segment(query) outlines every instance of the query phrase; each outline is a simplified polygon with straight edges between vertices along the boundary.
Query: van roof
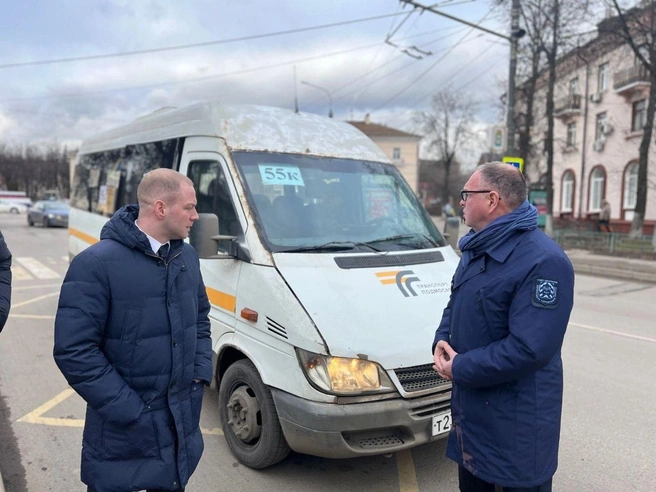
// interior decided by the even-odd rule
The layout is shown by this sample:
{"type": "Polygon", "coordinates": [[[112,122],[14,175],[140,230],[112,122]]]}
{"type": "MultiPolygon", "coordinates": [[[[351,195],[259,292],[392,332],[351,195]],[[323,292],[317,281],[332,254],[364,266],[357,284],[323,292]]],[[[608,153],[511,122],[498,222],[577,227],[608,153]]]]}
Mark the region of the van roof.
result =
{"type": "Polygon", "coordinates": [[[257,151],[318,155],[375,161],[390,162],[382,150],[361,132],[348,123],[308,113],[298,113],[280,108],[251,105],[226,105],[216,102],[204,102],[181,108],[164,108],[139,118],[129,124],[101,133],[86,140],[81,144],[80,155],[142,143],[191,136],[211,136],[223,138],[230,150],[257,151]]]}

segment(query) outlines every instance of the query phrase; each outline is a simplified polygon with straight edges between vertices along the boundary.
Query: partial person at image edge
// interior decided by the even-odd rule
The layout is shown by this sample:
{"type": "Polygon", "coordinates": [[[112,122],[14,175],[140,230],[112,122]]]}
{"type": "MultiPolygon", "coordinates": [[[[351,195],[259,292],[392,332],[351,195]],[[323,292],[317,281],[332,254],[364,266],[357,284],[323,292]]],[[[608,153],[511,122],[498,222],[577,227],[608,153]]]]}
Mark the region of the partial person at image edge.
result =
{"type": "Polygon", "coordinates": [[[82,449],[81,479],[92,491],[183,490],[200,459],[204,446],[199,424],[204,385],[209,384],[212,374],[209,304],[200,272],[200,263],[196,251],[183,241],[197,217],[194,186],[187,177],[168,169],[158,169],[145,174],[137,190],[139,205],[128,205],[118,210],[101,231],[101,240],[76,256],[70,266],[62,286],[55,324],[55,361],[71,386],[87,403],[82,449]],[[167,254],[161,247],[168,243],[167,254]]]}
{"type": "Polygon", "coordinates": [[[571,263],[560,247],[537,228],[537,211],[526,199],[526,187],[523,176],[515,167],[499,163],[490,163],[478,167],[467,182],[461,198],[466,224],[473,229],[459,241],[462,257],[453,278],[451,296],[436,332],[433,350],[436,371],[453,382],[451,406],[453,426],[448,439],[447,456],[458,463],[460,490],[464,492],[493,490],[544,492],[552,491],[552,478],[557,468],[562,405],[563,377],[561,349],[573,302],[574,273],[571,263]]]}
{"type": "Polygon", "coordinates": [[[12,274],[11,270],[12,256],[10,251],[7,246],[1,231],[0,233],[0,332],[2,331],[8,319],[11,303],[11,290],[12,274]]]}

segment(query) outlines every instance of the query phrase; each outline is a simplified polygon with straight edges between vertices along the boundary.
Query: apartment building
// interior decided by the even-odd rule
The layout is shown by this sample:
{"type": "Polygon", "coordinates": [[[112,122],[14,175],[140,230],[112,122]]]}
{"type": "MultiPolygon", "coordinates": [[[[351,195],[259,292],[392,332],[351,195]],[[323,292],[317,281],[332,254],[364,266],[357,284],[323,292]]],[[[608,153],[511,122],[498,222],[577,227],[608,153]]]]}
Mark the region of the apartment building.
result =
{"type": "Polygon", "coordinates": [[[392,162],[399,170],[416,195],[419,188],[419,142],[422,137],[389,127],[371,122],[368,113],[363,121],[348,121],[348,123],[354,126],[366,135],[379,146],[392,162]]]}
{"type": "MultiPolygon", "coordinates": [[[[640,63],[628,44],[623,44],[608,31],[616,25],[616,19],[610,18],[599,23],[597,36],[585,45],[568,53],[559,60],[554,99],[554,165],[553,170],[554,204],[553,208],[556,224],[588,222],[590,226],[596,222],[604,199],[611,204],[611,223],[615,231],[628,231],[634,212],[637,191],[639,149],[646,117],[650,81],[648,72],[640,63]]],[[[653,143],[650,150],[649,183],[644,232],[652,235],[656,216],[656,150],[653,143]]],[[[546,138],[546,73],[535,92],[537,110],[534,116],[533,141],[537,143],[546,138]]],[[[540,181],[546,168],[546,153],[538,149],[532,159],[538,164],[529,171],[531,181],[540,181]]]]}

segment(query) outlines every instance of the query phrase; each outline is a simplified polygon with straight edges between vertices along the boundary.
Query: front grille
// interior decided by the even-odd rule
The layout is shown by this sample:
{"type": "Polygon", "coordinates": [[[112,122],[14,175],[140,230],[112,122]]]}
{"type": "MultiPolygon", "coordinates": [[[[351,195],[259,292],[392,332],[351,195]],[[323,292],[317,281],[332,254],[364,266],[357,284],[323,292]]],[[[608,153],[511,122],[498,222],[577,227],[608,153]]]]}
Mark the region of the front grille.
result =
{"type": "Polygon", "coordinates": [[[397,369],[394,371],[405,392],[410,393],[438,387],[444,385],[450,385],[450,381],[442,377],[433,369],[431,364],[415,366],[397,369]]]}

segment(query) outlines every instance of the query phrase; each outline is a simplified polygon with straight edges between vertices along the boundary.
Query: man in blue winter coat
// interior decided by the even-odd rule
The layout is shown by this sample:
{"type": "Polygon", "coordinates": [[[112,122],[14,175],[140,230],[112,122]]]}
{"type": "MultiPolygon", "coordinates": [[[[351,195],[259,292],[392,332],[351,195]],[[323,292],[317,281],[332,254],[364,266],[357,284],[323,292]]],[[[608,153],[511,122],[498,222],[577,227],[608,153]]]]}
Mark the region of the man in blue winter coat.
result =
{"type": "Polygon", "coordinates": [[[195,193],[192,182],[183,175],[168,169],[157,169],[144,175],[137,191],[139,205],[128,205],[117,211],[101,232],[101,241],[74,257],[62,286],[55,324],[55,361],[71,386],[87,403],[82,449],[81,478],[90,491],[104,492],[153,491],[182,491],[200,460],[203,444],[199,423],[204,385],[209,384],[212,374],[209,306],[195,250],[183,241],[197,217],[195,193]]]}
{"type": "Polygon", "coordinates": [[[458,241],[462,257],[453,279],[450,301],[444,311],[433,345],[435,368],[442,376],[453,381],[451,406],[453,423],[448,442],[447,456],[458,463],[460,491],[469,492],[502,490],[506,492],[547,492],[552,490],[552,479],[557,467],[563,388],[561,348],[573,303],[574,274],[570,261],[558,245],[537,228],[537,211],[526,199],[526,186],[522,173],[512,166],[499,163],[490,163],[478,167],[467,182],[461,196],[465,222],[472,230],[458,241]]]}

